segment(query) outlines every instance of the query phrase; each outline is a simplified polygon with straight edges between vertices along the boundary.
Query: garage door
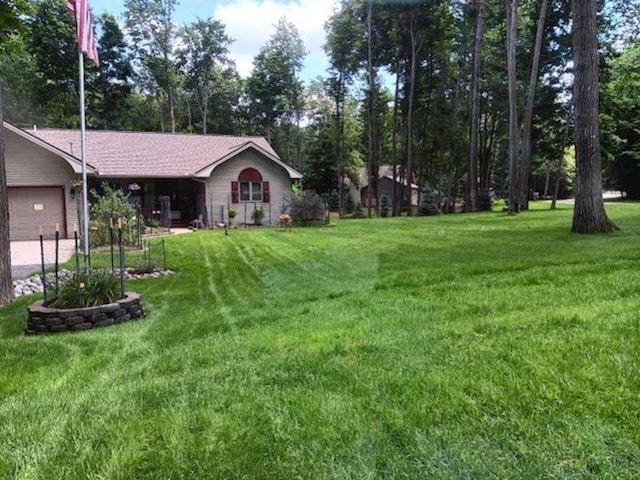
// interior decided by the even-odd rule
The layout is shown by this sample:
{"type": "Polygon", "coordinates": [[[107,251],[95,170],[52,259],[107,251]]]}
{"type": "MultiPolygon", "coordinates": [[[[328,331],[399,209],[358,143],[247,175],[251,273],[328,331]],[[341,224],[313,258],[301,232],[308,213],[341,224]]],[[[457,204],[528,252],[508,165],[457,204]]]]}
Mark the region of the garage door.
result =
{"type": "Polygon", "coordinates": [[[39,238],[39,230],[42,225],[45,238],[54,238],[56,224],[60,225],[60,235],[63,236],[65,232],[64,192],[62,187],[31,187],[25,188],[9,187],[8,192],[10,219],[10,234],[11,240],[35,240],[39,238]]]}

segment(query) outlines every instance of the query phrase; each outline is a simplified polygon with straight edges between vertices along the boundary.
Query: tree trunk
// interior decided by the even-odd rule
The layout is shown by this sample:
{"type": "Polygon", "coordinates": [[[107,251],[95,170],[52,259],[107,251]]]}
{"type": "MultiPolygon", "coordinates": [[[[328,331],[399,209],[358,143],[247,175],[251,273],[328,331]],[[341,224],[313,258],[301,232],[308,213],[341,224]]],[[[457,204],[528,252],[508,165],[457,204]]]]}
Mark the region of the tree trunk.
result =
{"type": "Polygon", "coordinates": [[[342,136],[341,121],[341,104],[343,75],[341,71],[338,75],[338,81],[335,100],[336,110],[336,142],[335,146],[336,150],[337,170],[338,190],[338,212],[339,218],[343,218],[344,214],[343,209],[343,194],[344,172],[341,147],[342,136]]]}
{"type": "Polygon", "coordinates": [[[398,185],[397,181],[398,177],[397,164],[397,152],[398,148],[397,141],[398,117],[399,101],[399,82],[400,84],[399,61],[396,64],[396,76],[394,98],[392,137],[392,173],[393,177],[392,190],[392,216],[396,216],[401,212],[398,204],[398,185]]]}
{"type": "Polygon", "coordinates": [[[520,208],[524,209],[528,209],[529,178],[531,169],[532,141],[532,131],[533,111],[538,78],[538,70],[548,3],[548,0],[541,0],[539,16],[534,44],[534,51],[530,74],[529,83],[523,121],[523,127],[522,160],[519,169],[520,208]]]}
{"type": "MultiPolygon", "coordinates": [[[[558,198],[560,185],[563,173],[564,155],[565,150],[568,140],[569,133],[571,120],[569,115],[564,132],[560,157],[557,161],[557,167],[555,170],[555,177],[553,195],[551,204],[550,209],[555,210],[557,201],[558,198]]],[[[548,173],[548,177],[551,175],[548,173]]]]}
{"type": "Polygon", "coordinates": [[[202,131],[203,135],[207,135],[207,127],[208,111],[209,97],[208,95],[203,99],[203,103],[202,120],[203,124],[202,131]]]}
{"type": "Polygon", "coordinates": [[[572,232],[589,234],[611,232],[616,228],[606,215],[602,193],[602,181],[599,130],[598,121],[598,71],[599,65],[597,43],[596,3],[591,0],[572,0],[574,75],[575,73],[574,89],[576,166],[576,190],[572,232]]]}
{"type": "Polygon", "coordinates": [[[8,193],[4,151],[5,153],[3,118],[2,90],[3,85],[0,79],[0,224],[4,226],[0,231],[0,305],[4,304],[10,301],[14,298],[14,294],[11,271],[10,237],[9,226],[9,216],[8,193]]]}
{"type": "Polygon", "coordinates": [[[267,114],[266,123],[266,131],[267,141],[271,146],[272,142],[272,121],[269,115],[270,114],[267,114]]]}
{"type": "Polygon", "coordinates": [[[479,139],[480,139],[479,166],[480,179],[479,188],[481,192],[488,193],[490,189],[492,170],[494,162],[497,138],[498,116],[496,115],[490,116],[484,113],[484,119],[482,122],[483,127],[479,139]]]}
{"type": "Polygon", "coordinates": [[[186,107],[187,113],[188,127],[188,131],[189,133],[193,133],[193,120],[192,109],[188,99],[187,98],[186,107]]]}
{"type": "Polygon", "coordinates": [[[164,103],[161,94],[158,93],[156,97],[158,106],[158,111],[160,127],[162,133],[165,133],[164,114],[164,103]]]}
{"type": "Polygon", "coordinates": [[[545,177],[545,183],[542,198],[545,199],[548,197],[549,186],[550,180],[551,168],[548,161],[545,164],[545,171],[546,169],[545,177]]]}
{"type": "MultiPolygon", "coordinates": [[[[445,211],[448,213],[456,213],[456,206],[458,174],[460,161],[464,154],[460,145],[455,136],[451,136],[449,149],[452,153],[453,159],[451,166],[449,181],[447,191],[447,199],[445,202],[445,211]]],[[[451,122],[454,131],[458,131],[462,128],[459,121],[461,117],[462,103],[460,100],[462,88],[462,75],[457,75],[456,84],[453,97],[453,104],[451,122]]]]}
{"type": "Polygon", "coordinates": [[[508,86],[509,108],[509,145],[508,178],[508,198],[509,202],[508,209],[509,214],[515,214],[519,211],[518,164],[518,129],[517,106],[516,73],[516,52],[517,28],[518,0],[505,0],[507,19],[507,43],[506,47],[507,53],[508,86]]]}
{"type": "Polygon", "coordinates": [[[479,210],[478,199],[478,164],[477,159],[478,155],[478,135],[480,118],[479,99],[479,87],[481,63],[481,52],[483,40],[484,20],[484,0],[477,0],[477,7],[476,32],[475,36],[473,58],[473,66],[471,86],[471,109],[470,122],[469,145],[467,189],[470,203],[470,210],[474,212],[479,210]]]}
{"type": "Polygon", "coordinates": [[[413,171],[412,160],[413,153],[412,149],[413,145],[413,105],[415,93],[416,65],[416,58],[421,47],[417,42],[415,27],[415,19],[412,11],[412,16],[410,20],[409,30],[411,45],[411,66],[409,82],[409,89],[406,125],[407,130],[406,147],[406,176],[407,188],[405,188],[407,205],[407,216],[413,215],[412,196],[412,190],[411,186],[413,178],[412,171],[413,171]]]}
{"type": "Polygon", "coordinates": [[[551,210],[555,210],[559,193],[559,190],[563,171],[562,162],[561,160],[560,163],[556,171],[556,175],[554,185],[553,195],[550,207],[551,210]]]}
{"type": "Polygon", "coordinates": [[[372,3],[369,1],[367,12],[367,35],[368,57],[368,71],[369,93],[369,121],[368,144],[368,182],[367,189],[368,217],[371,218],[372,214],[372,200],[373,182],[377,180],[377,174],[375,179],[373,172],[374,162],[374,132],[373,134],[375,119],[373,118],[374,106],[374,87],[372,57],[372,3]]]}
{"type": "Polygon", "coordinates": [[[167,95],[168,95],[169,108],[170,112],[171,130],[174,135],[176,132],[176,125],[175,116],[174,105],[173,96],[171,92],[169,91],[167,95]]]}

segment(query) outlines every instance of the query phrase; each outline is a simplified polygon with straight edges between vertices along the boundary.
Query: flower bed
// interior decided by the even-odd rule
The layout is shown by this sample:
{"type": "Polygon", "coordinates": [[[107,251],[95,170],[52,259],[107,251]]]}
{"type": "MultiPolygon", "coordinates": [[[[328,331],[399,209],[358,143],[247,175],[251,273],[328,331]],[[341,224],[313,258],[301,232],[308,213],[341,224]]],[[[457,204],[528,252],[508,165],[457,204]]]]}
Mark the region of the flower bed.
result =
{"type": "MultiPolygon", "coordinates": [[[[42,293],[43,289],[42,282],[40,275],[33,275],[25,279],[21,279],[13,280],[14,294],[16,298],[36,293],[42,293]]],[[[164,270],[156,269],[151,272],[141,272],[131,267],[124,268],[124,280],[137,279],[156,278],[171,275],[176,272],[169,270],[164,270]]],[[[73,272],[69,270],[59,270],[59,281],[61,285],[72,278],[73,272]]],[[[50,272],[45,275],[45,281],[48,286],[48,291],[55,282],[55,274],[50,272]]],[[[119,276],[119,268],[115,273],[119,276]]]]}
{"type": "Polygon", "coordinates": [[[28,310],[28,320],[25,333],[30,335],[37,334],[43,334],[85,330],[118,324],[145,316],[141,296],[133,292],[126,292],[125,298],[104,305],[84,308],[62,309],[45,306],[42,300],[33,303],[28,310]]]}

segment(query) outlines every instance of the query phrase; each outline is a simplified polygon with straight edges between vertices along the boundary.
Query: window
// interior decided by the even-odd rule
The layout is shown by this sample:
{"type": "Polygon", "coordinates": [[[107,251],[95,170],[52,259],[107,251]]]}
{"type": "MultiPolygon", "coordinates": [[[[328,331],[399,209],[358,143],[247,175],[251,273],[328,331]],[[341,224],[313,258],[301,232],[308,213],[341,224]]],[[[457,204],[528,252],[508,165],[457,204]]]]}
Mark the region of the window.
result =
{"type": "Polygon", "coordinates": [[[247,168],[241,172],[238,177],[238,181],[231,182],[232,203],[247,202],[257,202],[270,203],[270,198],[269,181],[264,181],[260,172],[252,168],[247,168]]]}
{"type": "Polygon", "coordinates": [[[240,182],[240,201],[251,201],[262,202],[262,182],[240,182]]]}

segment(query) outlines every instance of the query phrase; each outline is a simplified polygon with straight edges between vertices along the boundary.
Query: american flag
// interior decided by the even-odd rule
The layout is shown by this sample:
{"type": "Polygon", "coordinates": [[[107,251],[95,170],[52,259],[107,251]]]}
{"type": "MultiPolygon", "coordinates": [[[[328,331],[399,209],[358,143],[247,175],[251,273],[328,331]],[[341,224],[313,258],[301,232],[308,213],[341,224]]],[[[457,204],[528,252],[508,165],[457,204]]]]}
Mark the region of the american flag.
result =
{"type": "Polygon", "coordinates": [[[77,38],[79,50],[87,54],[88,57],[97,67],[98,63],[98,55],[91,22],[91,17],[88,0],[67,0],[67,11],[75,20],[77,32],[77,38]]]}

